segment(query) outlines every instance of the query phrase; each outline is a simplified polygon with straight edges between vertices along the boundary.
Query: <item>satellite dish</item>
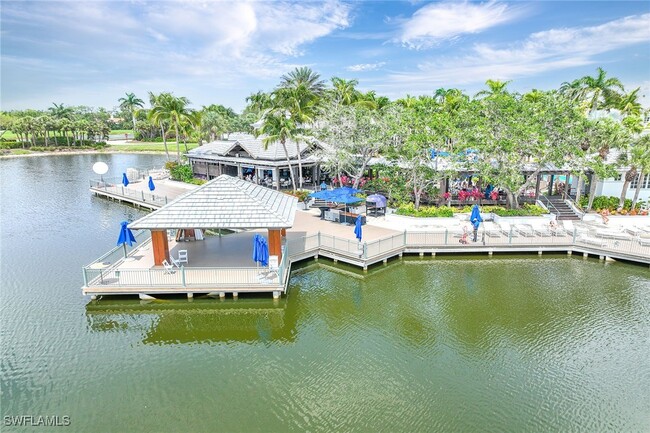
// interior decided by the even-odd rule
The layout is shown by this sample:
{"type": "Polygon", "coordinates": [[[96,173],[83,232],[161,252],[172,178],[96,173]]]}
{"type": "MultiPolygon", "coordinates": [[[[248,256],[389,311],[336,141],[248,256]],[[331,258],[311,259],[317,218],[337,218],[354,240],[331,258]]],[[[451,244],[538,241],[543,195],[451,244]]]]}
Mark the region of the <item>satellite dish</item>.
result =
{"type": "Polygon", "coordinates": [[[102,175],[108,172],[108,166],[106,163],[102,162],[96,162],[93,166],[93,171],[97,174],[102,175]]]}

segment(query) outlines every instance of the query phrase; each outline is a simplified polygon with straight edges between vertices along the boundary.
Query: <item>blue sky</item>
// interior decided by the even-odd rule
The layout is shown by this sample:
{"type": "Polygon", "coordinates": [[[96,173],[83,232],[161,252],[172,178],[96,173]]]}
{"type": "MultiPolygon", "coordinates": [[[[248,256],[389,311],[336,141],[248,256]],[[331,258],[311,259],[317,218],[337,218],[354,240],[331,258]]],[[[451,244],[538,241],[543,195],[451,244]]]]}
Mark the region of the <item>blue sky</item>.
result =
{"type": "Polygon", "coordinates": [[[431,2],[417,1],[234,2],[200,1],[1,1],[1,109],[46,108],[55,103],[113,108],[126,92],[133,92],[147,102],[147,92],[169,91],[189,98],[196,109],[215,102],[241,110],[248,95],[258,90],[269,91],[278,83],[280,76],[298,66],[309,66],[327,80],[334,76],[358,80],[360,90],[373,90],[392,99],[408,95],[432,94],[436,89],[456,87],[472,94],[483,88],[486,78],[512,80],[511,90],[550,89],[584,75],[594,75],[598,65],[622,81],[628,91],[641,86],[644,106],[650,106],[650,2],[646,1],[431,2]]]}

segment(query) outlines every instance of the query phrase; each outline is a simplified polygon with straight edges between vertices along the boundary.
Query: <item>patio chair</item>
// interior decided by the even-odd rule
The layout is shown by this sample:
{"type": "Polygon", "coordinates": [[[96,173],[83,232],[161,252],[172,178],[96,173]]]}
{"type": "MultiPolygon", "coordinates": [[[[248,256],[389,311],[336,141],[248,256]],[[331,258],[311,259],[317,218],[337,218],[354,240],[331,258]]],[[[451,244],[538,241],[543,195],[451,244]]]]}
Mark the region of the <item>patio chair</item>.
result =
{"type": "Polygon", "coordinates": [[[489,237],[500,237],[501,235],[501,231],[493,222],[489,221],[485,221],[483,224],[485,234],[489,237]]]}
{"type": "Polygon", "coordinates": [[[501,221],[497,223],[501,230],[506,236],[517,237],[520,235],[518,233],[509,223],[501,221]]]}
{"type": "Polygon", "coordinates": [[[176,272],[173,270],[173,266],[166,260],[163,260],[162,264],[163,264],[165,274],[172,274],[176,272]]]}
{"type": "Polygon", "coordinates": [[[175,266],[178,268],[181,266],[179,261],[174,258],[174,257],[170,255],[170,259],[172,263],[172,267],[175,266]]]}
{"type": "Polygon", "coordinates": [[[525,237],[534,237],[535,233],[532,226],[527,224],[515,224],[514,229],[520,234],[525,237]]]}
{"type": "Polygon", "coordinates": [[[600,247],[606,247],[607,243],[605,239],[587,235],[588,234],[583,234],[576,238],[577,242],[588,244],[600,247]]]}
{"type": "Polygon", "coordinates": [[[178,263],[188,263],[188,251],[186,250],[179,250],[178,253],[178,263]]]}
{"type": "Polygon", "coordinates": [[[543,237],[549,237],[553,235],[553,233],[550,227],[546,225],[540,224],[534,224],[532,225],[531,225],[533,232],[537,235],[543,237]]]}

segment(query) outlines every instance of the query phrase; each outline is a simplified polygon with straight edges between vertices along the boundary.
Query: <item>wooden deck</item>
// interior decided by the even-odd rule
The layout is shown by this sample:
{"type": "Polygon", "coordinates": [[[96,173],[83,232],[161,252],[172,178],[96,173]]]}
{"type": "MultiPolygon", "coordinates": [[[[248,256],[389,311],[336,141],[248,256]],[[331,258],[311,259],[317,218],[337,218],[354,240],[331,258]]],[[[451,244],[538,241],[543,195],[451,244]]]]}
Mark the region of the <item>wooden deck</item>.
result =
{"type": "Polygon", "coordinates": [[[95,297],[101,295],[135,295],[186,294],[189,298],[196,294],[207,293],[220,296],[245,292],[273,293],[275,298],[287,291],[292,262],[321,257],[343,262],[366,269],[371,266],[405,254],[429,255],[467,253],[493,254],[504,253],[531,253],[542,254],[551,252],[574,253],[606,259],[615,259],[650,265],[650,245],[632,236],[613,237],[566,233],[559,235],[525,235],[514,233],[493,233],[489,236],[480,232],[478,242],[459,243],[462,231],[460,225],[439,226],[413,225],[405,228],[389,223],[387,217],[368,218],[368,224],[363,226],[363,242],[358,242],[354,234],[354,226],[321,220],[319,210],[297,211],[293,228],[287,230],[285,261],[277,272],[259,268],[252,262],[252,239],[254,234],[267,232],[251,230],[222,236],[209,236],[203,241],[181,242],[170,239],[170,254],[176,258],[180,249],[188,250],[189,262],[169,273],[159,266],[154,266],[151,244],[147,241],[136,247],[125,260],[119,247],[85,268],[83,293],[95,297]]]}

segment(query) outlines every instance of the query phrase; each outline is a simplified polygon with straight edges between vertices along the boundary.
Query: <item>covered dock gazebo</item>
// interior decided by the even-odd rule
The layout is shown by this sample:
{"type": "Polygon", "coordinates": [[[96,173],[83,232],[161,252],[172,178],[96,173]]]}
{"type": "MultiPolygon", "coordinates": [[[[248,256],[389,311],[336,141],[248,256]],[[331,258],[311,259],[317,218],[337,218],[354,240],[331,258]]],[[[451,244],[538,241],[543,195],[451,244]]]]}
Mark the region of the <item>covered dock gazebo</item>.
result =
{"type": "Polygon", "coordinates": [[[129,229],[147,229],[151,231],[151,239],[155,265],[162,265],[164,260],[170,261],[167,229],[268,229],[269,256],[278,256],[278,262],[282,261],[282,239],[286,229],[292,227],[294,222],[297,198],[247,181],[224,174],[185,194],[156,211],[128,225],[129,229]]]}

